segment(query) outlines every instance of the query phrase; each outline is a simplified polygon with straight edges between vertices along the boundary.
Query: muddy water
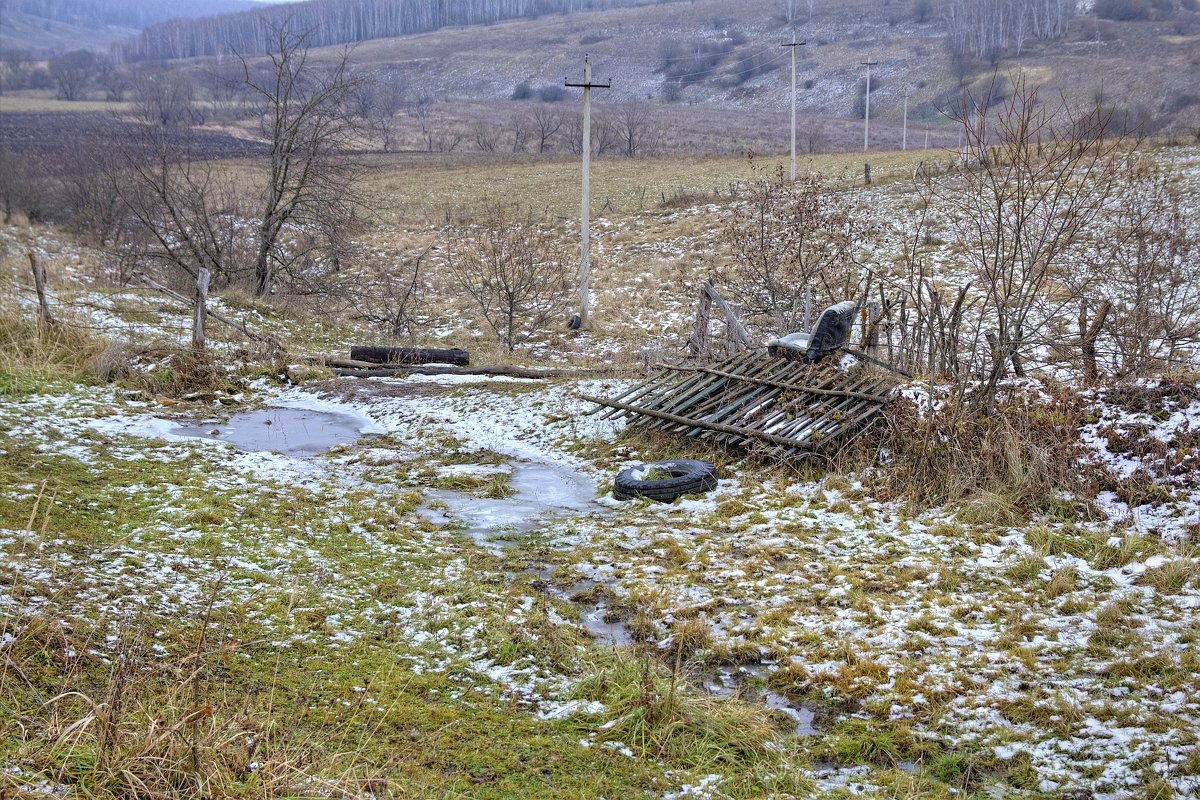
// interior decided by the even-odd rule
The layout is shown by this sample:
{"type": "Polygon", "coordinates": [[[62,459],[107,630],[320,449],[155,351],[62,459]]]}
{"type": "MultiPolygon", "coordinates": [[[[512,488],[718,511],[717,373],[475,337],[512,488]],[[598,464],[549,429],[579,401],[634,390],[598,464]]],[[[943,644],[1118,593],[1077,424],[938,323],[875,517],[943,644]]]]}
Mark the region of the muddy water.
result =
{"type": "Polygon", "coordinates": [[[268,451],[302,457],[317,455],[327,451],[334,446],[354,442],[362,436],[360,420],[352,416],[326,411],[279,407],[273,407],[237,413],[223,423],[181,425],[170,432],[179,435],[225,441],[244,451],[268,451]]]}
{"type": "Polygon", "coordinates": [[[723,697],[736,696],[744,700],[757,700],[773,710],[780,711],[793,719],[794,723],[793,732],[798,735],[815,735],[820,732],[814,726],[815,712],[802,704],[792,702],[779,693],[755,687],[769,676],[769,668],[764,664],[744,664],[735,668],[717,670],[702,680],[702,687],[710,694],[723,697]]]}

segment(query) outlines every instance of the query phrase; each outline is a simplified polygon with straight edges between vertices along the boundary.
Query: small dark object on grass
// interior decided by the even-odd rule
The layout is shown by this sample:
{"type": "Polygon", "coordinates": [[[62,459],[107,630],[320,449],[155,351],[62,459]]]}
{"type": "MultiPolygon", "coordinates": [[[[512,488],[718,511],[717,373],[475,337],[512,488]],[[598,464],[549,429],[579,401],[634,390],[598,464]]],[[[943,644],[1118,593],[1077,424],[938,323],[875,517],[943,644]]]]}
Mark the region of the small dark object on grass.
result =
{"type": "Polygon", "coordinates": [[[567,328],[572,331],[580,329],[582,321],[580,315],[576,314],[571,317],[567,325],[567,328]]]}
{"type": "Polygon", "coordinates": [[[680,496],[706,492],[716,488],[718,480],[715,464],[707,461],[690,459],[679,459],[668,461],[653,462],[621,470],[614,482],[614,497],[620,501],[640,496],[661,502],[671,502],[680,496]]]}

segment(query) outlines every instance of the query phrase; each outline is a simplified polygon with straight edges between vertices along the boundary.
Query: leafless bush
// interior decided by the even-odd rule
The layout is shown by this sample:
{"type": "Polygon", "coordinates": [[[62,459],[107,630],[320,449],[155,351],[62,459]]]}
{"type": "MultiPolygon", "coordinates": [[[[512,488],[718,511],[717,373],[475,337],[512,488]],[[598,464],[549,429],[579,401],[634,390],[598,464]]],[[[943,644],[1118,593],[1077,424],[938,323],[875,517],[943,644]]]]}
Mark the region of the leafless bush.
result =
{"type": "Polygon", "coordinates": [[[792,184],[781,168],[751,185],[746,201],[735,206],[725,217],[723,234],[732,251],[732,262],[722,272],[721,279],[739,299],[746,314],[761,327],[786,332],[810,328],[822,306],[853,296],[860,281],[859,253],[877,233],[868,215],[852,207],[842,196],[828,188],[819,176],[809,175],[792,184]]]}
{"type": "Polygon", "coordinates": [[[1013,89],[992,117],[978,112],[969,90],[957,114],[966,141],[961,171],[928,179],[922,188],[927,202],[936,203],[945,215],[950,233],[962,246],[962,257],[979,293],[978,326],[965,345],[973,348],[985,388],[978,396],[983,406],[991,406],[999,383],[1011,367],[1020,375],[1023,360],[1040,355],[1039,350],[1064,342],[1071,335],[1057,324],[1088,288],[1068,266],[1082,264],[1087,233],[1100,222],[1119,175],[1125,142],[1103,136],[1107,118],[1094,109],[1080,113],[1063,101],[1046,103],[1037,90],[1018,77],[1012,80],[1013,89]]]}
{"type": "Polygon", "coordinates": [[[920,505],[958,503],[978,521],[1011,525],[1030,513],[1051,510],[1065,488],[1078,494],[1087,478],[1078,458],[1076,430],[1082,422],[1083,408],[1069,393],[1060,393],[1047,402],[1044,398],[1014,396],[997,403],[991,415],[956,415],[946,397],[929,398],[938,407],[922,409],[912,402],[897,402],[889,408],[882,444],[888,455],[887,464],[872,474],[882,493],[903,498],[920,505]]]}
{"type": "Polygon", "coordinates": [[[1184,209],[1185,191],[1177,179],[1143,159],[1132,159],[1123,183],[1126,187],[1112,205],[1110,223],[1101,242],[1090,252],[1089,268],[1101,281],[1098,290],[1112,311],[1097,345],[1106,367],[1115,378],[1142,377],[1169,372],[1189,363],[1200,340],[1200,283],[1196,279],[1194,261],[1200,250],[1196,231],[1184,209]]]}
{"type": "Polygon", "coordinates": [[[220,175],[209,162],[189,159],[190,130],[159,126],[144,126],[133,135],[124,136],[105,175],[129,223],[115,254],[122,260],[122,274],[131,277],[141,276],[182,289],[193,287],[201,269],[207,269],[220,287],[235,280],[248,260],[235,259],[234,254],[251,252],[250,233],[239,223],[245,217],[245,204],[228,177],[220,175]]]}
{"type": "Polygon", "coordinates": [[[425,251],[389,263],[379,258],[369,260],[360,273],[340,276],[334,293],[347,304],[347,309],[352,317],[383,327],[389,335],[398,338],[413,337],[417,329],[416,315],[422,303],[423,262],[429,252],[425,251]]]}
{"type": "Polygon", "coordinates": [[[528,212],[493,204],[478,223],[454,231],[447,261],[450,273],[494,333],[510,351],[544,333],[551,319],[560,318],[566,307],[569,290],[568,247],[528,212]]]}
{"type": "Polygon", "coordinates": [[[500,137],[500,131],[499,127],[484,120],[478,120],[472,124],[471,133],[478,149],[483,152],[493,152],[495,149],[500,137]]]}
{"type": "Polygon", "coordinates": [[[16,215],[24,215],[31,223],[45,220],[49,215],[52,193],[49,178],[44,164],[36,158],[24,157],[0,147],[0,172],[4,177],[0,182],[0,211],[3,215],[3,224],[10,224],[16,215]]]}

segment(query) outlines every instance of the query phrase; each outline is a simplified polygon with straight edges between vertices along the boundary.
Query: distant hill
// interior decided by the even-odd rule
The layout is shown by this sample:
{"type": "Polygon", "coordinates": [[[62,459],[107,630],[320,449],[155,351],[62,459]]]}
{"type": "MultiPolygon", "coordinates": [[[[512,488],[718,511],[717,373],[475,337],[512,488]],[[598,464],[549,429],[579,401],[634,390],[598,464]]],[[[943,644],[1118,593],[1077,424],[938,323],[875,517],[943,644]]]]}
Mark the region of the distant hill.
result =
{"type": "Polygon", "coordinates": [[[294,29],[308,31],[310,43],[315,46],[349,44],[376,39],[436,31],[447,27],[483,25],[521,18],[535,19],[541,16],[637,6],[664,0],[465,0],[458,2],[443,0],[309,0],[311,2],[261,6],[253,10],[195,20],[170,21],[148,28],[133,40],[118,47],[116,52],[123,61],[178,59],[225,55],[234,52],[250,55],[264,53],[272,44],[271,30],[288,20],[294,29]]]}
{"type": "Polygon", "coordinates": [[[41,56],[76,49],[106,51],[114,43],[128,39],[144,28],[174,18],[203,16],[251,9],[260,5],[248,0],[0,0],[0,50],[29,50],[41,56]]]}
{"type": "MultiPolygon", "coordinates": [[[[822,140],[822,120],[829,123],[832,138],[840,121],[862,120],[865,89],[864,61],[872,60],[871,87],[872,133],[899,147],[905,105],[910,126],[943,125],[943,110],[955,110],[965,87],[978,101],[999,102],[1011,91],[1011,78],[1023,76],[1052,100],[1061,92],[1081,105],[1100,99],[1132,127],[1144,124],[1149,132],[1200,129],[1200,14],[1179,6],[1157,18],[1120,22],[1076,11],[1073,2],[1057,4],[1064,14],[1036,36],[1032,28],[994,24],[986,9],[1047,9],[1054,0],[943,0],[932,5],[898,0],[843,0],[811,4],[773,0],[687,0],[579,15],[549,15],[478,28],[451,28],[420,35],[363,42],[353,51],[353,62],[410,90],[444,101],[439,106],[451,114],[460,101],[488,102],[516,110],[510,96],[557,97],[565,76],[579,77],[584,54],[590,54],[597,79],[612,82],[612,89],[598,93],[597,102],[611,106],[637,100],[648,105],[664,127],[686,128],[689,108],[784,114],[790,99],[790,74],[788,5],[797,10],[793,20],[801,42],[797,69],[801,129],[822,140]],[[990,38],[975,37],[974,30],[985,30],[990,38]]],[[[722,128],[753,126],[754,116],[744,116],[741,121],[723,121],[722,128]]],[[[908,144],[924,143],[913,129],[908,144]]],[[[703,147],[703,131],[695,130],[697,147],[703,147]]]]}

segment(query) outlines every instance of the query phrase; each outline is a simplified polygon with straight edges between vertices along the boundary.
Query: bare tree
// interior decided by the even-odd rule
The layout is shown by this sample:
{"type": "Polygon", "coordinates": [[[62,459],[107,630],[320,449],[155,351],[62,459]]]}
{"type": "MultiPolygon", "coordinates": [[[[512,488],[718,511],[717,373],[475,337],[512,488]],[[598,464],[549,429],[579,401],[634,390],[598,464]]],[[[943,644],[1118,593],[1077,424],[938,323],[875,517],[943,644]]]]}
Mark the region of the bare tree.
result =
{"type": "Polygon", "coordinates": [[[564,119],[562,114],[545,105],[538,105],[532,113],[531,120],[533,132],[537,140],[537,152],[541,154],[551,149],[551,140],[564,125],[564,119]]]}
{"type": "Polygon", "coordinates": [[[191,75],[181,69],[163,72],[150,72],[144,71],[136,76],[133,83],[134,106],[139,117],[146,122],[158,125],[173,125],[190,124],[196,121],[195,86],[191,75]]]}
{"type": "Polygon", "coordinates": [[[601,156],[620,147],[621,141],[620,131],[611,119],[606,115],[593,114],[591,134],[593,152],[597,156],[601,156]]]}
{"type": "Polygon", "coordinates": [[[1107,321],[1095,310],[1090,325],[1081,325],[1081,337],[1095,341],[1104,327],[1108,367],[1119,378],[1140,377],[1172,370],[1186,363],[1200,340],[1200,284],[1195,277],[1195,259],[1200,253],[1200,244],[1195,225],[1186,212],[1186,193],[1179,181],[1143,158],[1131,159],[1118,200],[1111,207],[1109,223],[1103,227],[1103,240],[1089,250],[1091,271],[1097,278],[1099,299],[1092,304],[1111,311],[1107,321]]]}
{"type": "Polygon", "coordinates": [[[49,71],[55,82],[59,99],[73,101],[83,99],[96,73],[96,56],[90,51],[81,49],[66,53],[49,61],[49,71]]]}
{"type": "Polygon", "coordinates": [[[617,134],[621,142],[620,146],[626,156],[631,158],[642,155],[653,149],[652,144],[654,132],[649,108],[644,102],[635,100],[625,104],[619,111],[616,122],[617,134]]]}
{"type": "Polygon", "coordinates": [[[522,153],[527,151],[532,124],[529,118],[525,114],[518,112],[511,115],[509,122],[510,131],[512,135],[512,153],[522,153]]]}
{"type": "Polygon", "coordinates": [[[551,320],[563,314],[569,295],[569,249],[563,240],[547,231],[530,213],[491,204],[481,222],[455,232],[454,243],[447,257],[450,274],[469,297],[487,324],[510,351],[543,333],[551,320]]]}
{"type": "Polygon", "coordinates": [[[257,232],[257,251],[254,262],[254,285],[256,297],[269,293],[278,274],[289,270],[295,264],[312,264],[311,253],[297,254],[286,242],[285,232],[291,227],[315,231],[337,219],[348,219],[362,202],[354,187],[362,168],[344,155],[362,131],[360,119],[349,113],[348,104],[361,79],[350,72],[345,51],[332,67],[324,68],[309,60],[308,35],[284,25],[272,32],[273,50],[267,57],[270,68],[265,80],[251,70],[250,61],[242,57],[245,82],[257,107],[263,135],[270,145],[268,181],[261,195],[257,232]]]}
{"type": "Polygon", "coordinates": [[[500,136],[500,130],[498,126],[485,120],[478,120],[472,124],[471,132],[476,145],[480,151],[487,152],[493,152],[498,144],[500,136]]]}
{"type": "Polygon", "coordinates": [[[430,122],[430,115],[435,101],[433,95],[426,92],[420,92],[410,103],[411,112],[418,122],[424,147],[427,152],[433,152],[433,141],[430,122]]]}
{"type": "Polygon", "coordinates": [[[397,115],[404,107],[406,102],[407,86],[402,80],[376,76],[362,76],[356,83],[351,99],[352,106],[356,115],[365,121],[379,135],[384,152],[397,149],[398,142],[398,126],[397,115]]]}

